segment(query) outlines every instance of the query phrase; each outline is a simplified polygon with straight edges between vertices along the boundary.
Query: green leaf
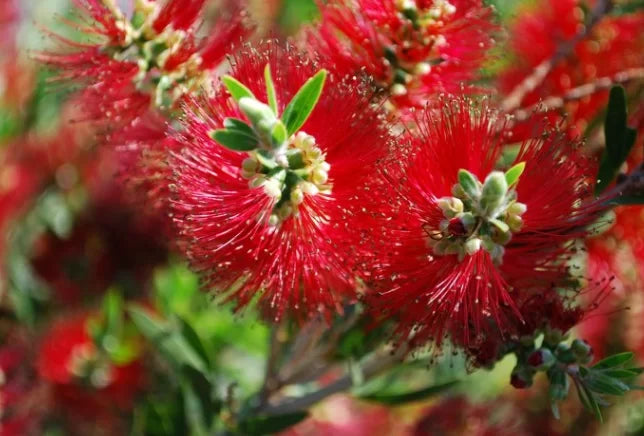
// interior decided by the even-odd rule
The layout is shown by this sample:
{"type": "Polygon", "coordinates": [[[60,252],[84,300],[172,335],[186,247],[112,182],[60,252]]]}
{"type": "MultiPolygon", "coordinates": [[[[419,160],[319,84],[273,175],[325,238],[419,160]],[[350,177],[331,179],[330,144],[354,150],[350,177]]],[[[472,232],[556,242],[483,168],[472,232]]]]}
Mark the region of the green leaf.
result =
{"type": "Polygon", "coordinates": [[[244,97],[255,99],[255,97],[251,91],[247,87],[237,80],[231,76],[225,75],[222,79],[222,81],[229,92],[234,99],[238,102],[244,97]]]}
{"type": "Polygon", "coordinates": [[[584,378],[585,383],[589,389],[600,394],[605,394],[621,396],[630,390],[629,386],[619,380],[600,373],[596,371],[591,371],[590,375],[584,378]]]}
{"type": "Polygon", "coordinates": [[[271,135],[271,139],[274,146],[277,147],[281,146],[288,138],[288,134],[286,128],[282,122],[278,121],[273,128],[271,135]]]}
{"type": "Polygon", "coordinates": [[[596,364],[590,368],[595,370],[599,369],[612,368],[624,365],[630,361],[634,358],[634,352],[624,352],[607,357],[596,364]]]}
{"type": "Polygon", "coordinates": [[[305,411],[291,413],[280,415],[261,417],[253,417],[241,422],[239,426],[242,433],[249,436],[258,436],[278,433],[291,427],[299,423],[308,417],[309,413],[305,411]]]}
{"type": "Polygon", "coordinates": [[[632,0],[621,4],[617,4],[611,9],[610,14],[613,15],[618,16],[632,14],[644,8],[644,0],[632,0]]]}
{"type": "Polygon", "coordinates": [[[518,182],[519,179],[525,170],[526,162],[522,162],[515,165],[507,171],[505,172],[505,176],[508,186],[511,187],[518,182]]]}
{"type": "Polygon", "coordinates": [[[400,394],[374,394],[360,397],[364,400],[390,405],[400,405],[412,402],[421,401],[441,393],[458,384],[457,380],[452,382],[446,383],[411,392],[400,394]]]}
{"type": "Polygon", "coordinates": [[[278,103],[274,83],[271,72],[270,65],[271,64],[267,64],[265,68],[264,74],[265,78],[267,93],[268,103],[271,108],[276,116],[279,116],[278,109],[278,103]]]}
{"type": "Polygon", "coordinates": [[[608,204],[619,205],[644,205],[644,196],[630,195],[628,196],[619,196],[612,199],[608,204]]]}
{"type": "Polygon", "coordinates": [[[627,126],[627,113],[626,96],[624,88],[620,86],[616,86],[611,89],[604,129],[606,141],[606,146],[600,164],[595,191],[596,195],[604,191],[609,184],[614,180],[617,175],[620,168],[626,160],[635,142],[637,132],[627,126]]]}
{"type": "Polygon", "coordinates": [[[593,393],[587,388],[583,382],[575,378],[574,380],[577,390],[580,401],[589,412],[593,413],[597,419],[601,422],[603,422],[603,418],[598,404],[595,398],[593,393]]]}
{"type": "Polygon", "coordinates": [[[257,138],[253,128],[243,121],[235,118],[226,118],[224,121],[224,127],[226,130],[233,131],[249,136],[251,138],[257,138]]]}
{"type": "Polygon", "coordinates": [[[122,331],[123,323],[123,299],[120,294],[113,290],[110,290],[105,297],[103,301],[103,311],[106,322],[106,327],[105,329],[106,333],[114,336],[119,337],[122,331]]]}
{"type": "Polygon", "coordinates": [[[190,345],[193,349],[201,358],[206,365],[210,368],[211,364],[210,357],[204,343],[194,328],[184,319],[176,315],[181,327],[181,332],[183,337],[190,345]]]}
{"type": "Polygon", "coordinates": [[[190,366],[201,372],[207,372],[207,366],[200,356],[182,336],[172,331],[171,326],[166,322],[153,315],[147,310],[140,307],[132,306],[128,310],[129,315],[141,334],[156,346],[166,359],[177,366],[186,365],[190,366]]]}
{"type": "Polygon", "coordinates": [[[602,371],[602,373],[610,377],[618,379],[626,379],[626,380],[635,378],[642,373],[637,369],[607,369],[602,371]]]}
{"type": "Polygon", "coordinates": [[[193,434],[205,436],[209,434],[215,417],[219,412],[221,408],[221,404],[213,398],[213,387],[209,380],[200,372],[189,366],[183,366],[181,372],[181,388],[183,397],[184,409],[185,415],[193,434]]]}
{"type": "Polygon", "coordinates": [[[321,70],[304,84],[293,98],[284,111],[282,118],[283,123],[286,127],[289,136],[293,135],[302,127],[309,117],[319,100],[326,80],[327,74],[327,70],[321,70]]]}
{"type": "Polygon", "coordinates": [[[231,130],[221,129],[211,132],[211,137],[221,145],[231,150],[238,151],[251,151],[257,148],[259,144],[258,138],[248,136],[248,135],[237,130],[231,130]]]}

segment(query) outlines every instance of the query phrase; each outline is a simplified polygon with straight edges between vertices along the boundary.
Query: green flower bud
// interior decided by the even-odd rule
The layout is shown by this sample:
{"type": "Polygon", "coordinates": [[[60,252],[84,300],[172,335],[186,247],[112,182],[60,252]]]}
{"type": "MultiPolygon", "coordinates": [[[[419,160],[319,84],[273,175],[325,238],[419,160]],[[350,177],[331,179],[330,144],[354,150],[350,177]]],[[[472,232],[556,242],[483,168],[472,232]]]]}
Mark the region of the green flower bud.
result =
{"type": "Polygon", "coordinates": [[[569,345],[564,343],[560,343],[555,350],[555,355],[557,359],[563,363],[567,364],[571,364],[576,362],[577,358],[572,351],[569,345]]]}
{"type": "Polygon", "coordinates": [[[556,361],[556,359],[550,350],[546,348],[542,348],[532,352],[527,358],[527,362],[534,370],[541,371],[545,370],[551,367],[556,361]]]}
{"type": "Polygon", "coordinates": [[[576,358],[578,363],[587,364],[591,362],[593,357],[593,352],[592,348],[586,341],[579,339],[575,339],[571,345],[571,350],[576,358]]]}
{"type": "Polygon", "coordinates": [[[494,172],[490,173],[485,180],[482,191],[480,203],[482,213],[491,218],[495,219],[506,200],[506,195],[508,192],[508,186],[504,173],[495,170],[494,172]]]}

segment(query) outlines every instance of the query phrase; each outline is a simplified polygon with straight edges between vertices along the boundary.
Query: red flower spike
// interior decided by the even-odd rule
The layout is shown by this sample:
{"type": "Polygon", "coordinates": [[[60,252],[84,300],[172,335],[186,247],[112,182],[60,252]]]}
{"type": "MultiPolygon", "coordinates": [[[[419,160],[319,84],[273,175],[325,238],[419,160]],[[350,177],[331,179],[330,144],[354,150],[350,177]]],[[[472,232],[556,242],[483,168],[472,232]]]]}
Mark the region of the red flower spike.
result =
{"type": "MultiPolygon", "coordinates": [[[[189,108],[180,142],[185,146],[185,151],[174,159],[176,193],[173,208],[176,223],[187,246],[187,255],[196,269],[203,272],[209,285],[219,292],[228,292],[240,309],[256,298],[266,314],[277,320],[288,311],[306,318],[319,311],[328,316],[346,301],[354,299],[357,285],[355,253],[368,243],[360,229],[377,226],[376,217],[365,214],[362,209],[370,194],[364,183],[379,177],[374,165],[385,155],[391,139],[388,126],[379,110],[370,105],[372,94],[358,80],[340,81],[329,75],[318,103],[302,128],[287,140],[287,144],[312,143],[326,163],[324,180],[310,179],[319,187],[317,195],[302,187],[302,195],[293,194],[304,184],[298,184],[291,192],[289,213],[281,213],[290,202],[277,200],[283,191],[270,189],[275,179],[259,173],[264,167],[249,157],[253,152],[233,151],[215,142],[210,136],[213,131],[222,129],[226,118],[246,119],[224,87],[220,85],[211,101],[195,101],[189,108]],[[265,183],[253,184],[263,176],[265,183]]],[[[277,96],[278,114],[284,114],[285,107],[306,81],[320,71],[318,66],[289,47],[284,48],[270,42],[256,50],[246,51],[235,57],[231,76],[242,81],[260,102],[268,102],[264,72],[266,64],[270,67],[277,96]]]]}
{"type": "Polygon", "coordinates": [[[401,110],[421,106],[436,92],[461,93],[464,83],[474,79],[491,44],[491,34],[494,29],[491,19],[491,9],[484,7],[481,0],[411,0],[407,1],[359,0],[332,0],[325,4],[320,1],[321,19],[317,26],[307,31],[306,40],[310,50],[326,59],[324,65],[342,75],[359,75],[365,73],[374,78],[378,87],[391,94],[391,102],[401,110]]]}
{"type": "Polygon", "coordinates": [[[494,113],[484,104],[480,107],[465,99],[439,100],[418,119],[418,133],[411,137],[412,147],[399,150],[386,170],[392,185],[402,183],[399,194],[406,202],[391,227],[389,240],[396,242],[381,248],[389,259],[374,277],[374,282],[383,281],[382,290],[370,300],[380,318],[397,317],[399,338],[420,346],[432,340],[439,346],[447,338],[466,349],[478,345],[487,333],[501,337],[519,334],[519,330],[531,313],[522,314],[521,305],[530,295],[557,294],[557,288],[569,288],[571,277],[565,262],[574,251],[573,241],[589,234],[588,226],[599,217],[603,206],[592,197],[591,177],[596,173],[594,164],[582,156],[573,144],[557,131],[545,131],[541,138],[522,144],[511,171],[504,174],[495,170],[502,151],[502,140],[506,127],[497,125],[494,113]],[[453,233],[449,218],[460,217],[468,234],[453,233]]]}
{"type": "MultiPolygon", "coordinates": [[[[79,400],[77,405],[82,406],[82,398],[91,399],[97,395],[85,390],[85,384],[81,379],[87,378],[92,388],[103,393],[104,397],[100,402],[105,403],[104,407],[119,407],[125,410],[130,407],[136,393],[141,387],[143,376],[141,362],[135,361],[123,366],[118,366],[110,362],[106,356],[102,356],[88,333],[88,315],[70,317],[56,323],[46,335],[41,344],[37,364],[38,373],[43,379],[52,383],[63,392],[70,394],[70,398],[75,398],[79,400]]],[[[90,407],[94,408],[95,404],[90,407]]]]}
{"type": "Polygon", "coordinates": [[[83,24],[68,23],[97,42],[81,44],[57,35],[51,35],[68,49],[59,53],[45,53],[38,55],[39,59],[60,69],[59,79],[83,85],[82,93],[88,119],[107,119],[113,123],[128,124],[142,114],[151,106],[164,109],[172,108],[183,95],[198,90],[207,83],[207,73],[217,68],[225,58],[226,53],[238,47],[251,31],[244,24],[244,2],[226,1],[219,16],[210,30],[210,36],[204,40],[197,38],[196,32],[202,23],[204,0],[171,0],[164,2],[153,0],[141,0],[134,2],[134,13],[130,18],[121,11],[114,0],[73,0],[83,24]]]}

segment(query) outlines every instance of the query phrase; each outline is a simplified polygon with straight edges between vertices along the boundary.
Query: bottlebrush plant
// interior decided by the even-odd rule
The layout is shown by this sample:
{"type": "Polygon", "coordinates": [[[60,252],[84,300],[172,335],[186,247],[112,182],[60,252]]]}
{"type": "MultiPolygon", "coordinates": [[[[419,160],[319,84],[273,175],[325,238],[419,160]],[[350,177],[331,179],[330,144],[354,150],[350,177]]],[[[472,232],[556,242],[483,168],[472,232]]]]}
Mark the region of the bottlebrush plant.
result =
{"type": "Polygon", "coordinates": [[[640,318],[644,310],[644,105],[644,9],[640,1],[594,0],[537,1],[467,0],[129,0],[69,0],[64,6],[0,0],[0,346],[0,434],[263,435],[369,434],[374,435],[493,434],[640,434],[644,399],[639,393],[644,355],[640,318]]]}

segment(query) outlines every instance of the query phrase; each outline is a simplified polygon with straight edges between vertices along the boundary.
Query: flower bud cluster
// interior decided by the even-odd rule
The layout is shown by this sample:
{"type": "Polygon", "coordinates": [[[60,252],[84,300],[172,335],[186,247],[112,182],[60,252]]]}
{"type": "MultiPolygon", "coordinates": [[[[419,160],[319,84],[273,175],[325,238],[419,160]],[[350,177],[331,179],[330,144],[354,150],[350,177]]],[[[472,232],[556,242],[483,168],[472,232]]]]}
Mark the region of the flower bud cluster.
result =
{"type": "Polygon", "coordinates": [[[459,170],[459,183],[452,188],[453,197],[444,197],[437,200],[437,205],[442,211],[444,218],[440,223],[438,228],[431,232],[429,243],[435,255],[457,255],[460,261],[468,255],[473,255],[484,248],[497,264],[502,262],[506,244],[510,242],[512,234],[520,231],[523,224],[522,215],[527,211],[527,206],[517,201],[517,192],[509,186],[504,173],[497,171],[490,173],[482,184],[473,174],[466,170],[459,170]]]}
{"type": "Polygon", "coordinates": [[[202,59],[198,53],[194,53],[185,61],[169,70],[165,69],[167,61],[187,44],[189,36],[185,30],[177,30],[169,26],[158,32],[154,29],[154,23],[162,9],[164,3],[147,0],[135,0],[133,14],[131,18],[125,16],[114,0],[104,2],[115,17],[117,27],[124,32],[124,36],[121,40],[119,45],[110,45],[103,50],[116,60],[137,63],[139,71],[133,80],[138,89],[147,91],[154,96],[154,104],[158,107],[166,107],[170,105],[183,95],[198,88],[204,84],[205,75],[200,69],[202,59]]]}
{"type": "Polygon", "coordinates": [[[100,354],[92,344],[89,343],[76,346],[73,350],[67,363],[69,372],[79,379],[84,380],[96,388],[103,388],[109,385],[113,381],[112,367],[108,359],[100,354]]]}
{"type": "MultiPolygon", "coordinates": [[[[435,34],[435,28],[443,26],[443,20],[456,13],[456,7],[446,0],[434,0],[431,6],[424,8],[419,7],[416,0],[396,0],[396,6],[403,20],[409,21],[413,30],[407,29],[403,30],[406,36],[402,38],[404,51],[419,45],[425,48],[438,48],[446,43],[445,38],[439,34],[435,34]]],[[[431,60],[427,59],[421,62],[408,62],[396,56],[395,50],[391,49],[386,52],[387,62],[393,67],[393,83],[391,87],[391,93],[395,96],[407,95],[409,85],[417,78],[430,73],[432,68],[431,60]]]]}
{"type": "Polygon", "coordinates": [[[275,206],[269,222],[275,227],[293,215],[297,216],[299,207],[304,201],[306,195],[313,196],[323,193],[330,193],[332,188],[328,182],[330,166],[325,160],[325,155],[317,145],[314,137],[304,132],[300,131],[289,139],[285,146],[271,150],[262,149],[249,152],[249,157],[243,161],[241,173],[244,178],[248,180],[251,188],[262,187],[267,195],[275,200],[275,206]]]}
{"type": "Polygon", "coordinates": [[[570,345],[565,340],[565,335],[556,335],[562,342],[555,343],[550,341],[554,336],[546,332],[541,347],[535,349],[533,340],[521,342],[515,352],[517,359],[517,363],[511,374],[511,385],[518,389],[524,389],[532,386],[534,378],[538,372],[545,372],[550,383],[549,392],[550,399],[553,404],[566,398],[570,389],[570,381],[569,372],[574,372],[576,367],[590,363],[593,358],[592,349],[588,343],[576,338],[570,345]]]}

